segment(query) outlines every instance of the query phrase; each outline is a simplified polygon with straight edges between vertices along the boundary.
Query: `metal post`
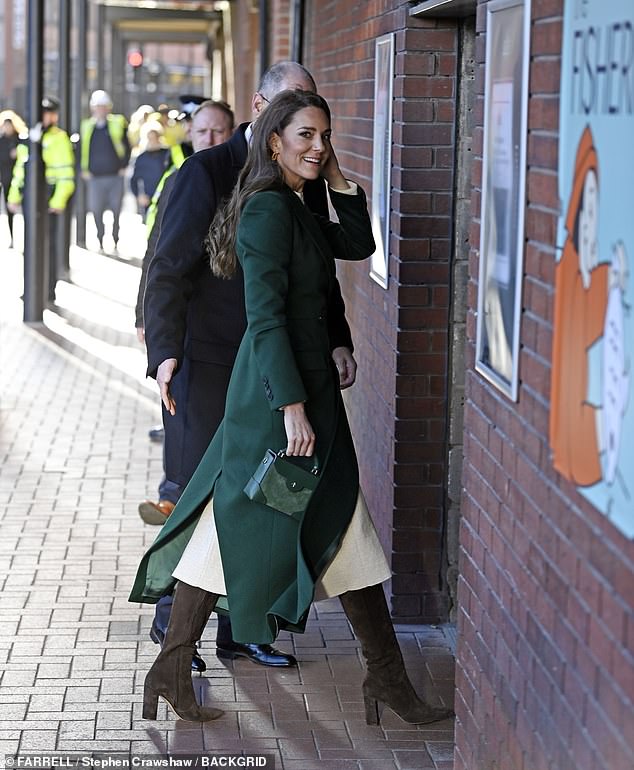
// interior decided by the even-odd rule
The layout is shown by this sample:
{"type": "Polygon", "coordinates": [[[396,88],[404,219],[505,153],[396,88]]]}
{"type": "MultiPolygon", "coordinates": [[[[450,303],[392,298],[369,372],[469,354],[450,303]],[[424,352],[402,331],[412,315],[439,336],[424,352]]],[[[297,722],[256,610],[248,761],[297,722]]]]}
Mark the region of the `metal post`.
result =
{"type": "Polygon", "coordinates": [[[97,32],[96,39],[97,39],[96,62],[96,77],[97,83],[96,88],[106,90],[105,75],[105,9],[103,5],[97,4],[97,24],[96,28],[97,32]]]}
{"type": "MultiPolygon", "coordinates": [[[[47,212],[45,182],[40,141],[29,141],[29,159],[26,167],[25,194],[23,205],[25,224],[24,275],[24,307],[23,320],[28,323],[42,322],[45,303],[48,294],[47,257],[47,212]]],[[[32,128],[41,122],[41,105],[43,94],[44,12],[44,0],[28,0],[28,45],[27,49],[28,121],[32,128]]]]}
{"type": "Polygon", "coordinates": [[[293,8],[292,31],[292,39],[291,60],[302,63],[303,55],[303,42],[304,20],[304,0],[294,0],[293,8]]]}
{"type": "MultiPolygon", "coordinates": [[[[88,100],[86,83],[87,77],[87,45],[88,15],[87,0],[77,0],[77,14],[78,44],[74,88],[74,105],[73,126],[75,132],[79,132],[82,119],[84,115],[84,110],[88,100]]],[[[85,248],[86,240],[86,194],[85,185],[81,176],[80,157],[81,147],[79,142],[78,145],[76,172],[77,186],[75,196],[76,228],[76,243],[85,248]]]]}
{"type": "Polygon", "coordinates": [[[111,98],[126,112],[130,112],[130,105],[127,100],[127,96],[125,88],[125,54],[126,54],[124,42],[116,26],[113,26],[111,40],[112,55],[111,60],[111,98]]]}
{"type": "MultiPolygon", "coordinates": [[[[71,4],[66,0],[59,0],[59,42],[58,96],[61,102],[60,117],[60,126],[70,133],[71,117],[70,92],[70,76],[71,4]]],[[[69,204],[63,214],[59,215],[57,234],[55,274],[56,279],[67,278],[69,270],[70,228],[71,218],[69,204]]]]}

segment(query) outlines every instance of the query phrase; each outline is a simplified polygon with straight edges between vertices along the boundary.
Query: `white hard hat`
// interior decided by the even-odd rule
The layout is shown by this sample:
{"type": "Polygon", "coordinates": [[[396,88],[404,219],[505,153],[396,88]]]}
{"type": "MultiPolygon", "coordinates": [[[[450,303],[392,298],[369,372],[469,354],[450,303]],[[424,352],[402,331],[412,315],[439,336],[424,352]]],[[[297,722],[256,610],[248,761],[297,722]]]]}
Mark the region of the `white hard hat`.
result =
{"type": "Polygon", "coordinates": [[[112,102],[107,92],[103,90],[95,90],[91,95],[89,103],[90,107],[103,106],[112,106],[112,102]]]}

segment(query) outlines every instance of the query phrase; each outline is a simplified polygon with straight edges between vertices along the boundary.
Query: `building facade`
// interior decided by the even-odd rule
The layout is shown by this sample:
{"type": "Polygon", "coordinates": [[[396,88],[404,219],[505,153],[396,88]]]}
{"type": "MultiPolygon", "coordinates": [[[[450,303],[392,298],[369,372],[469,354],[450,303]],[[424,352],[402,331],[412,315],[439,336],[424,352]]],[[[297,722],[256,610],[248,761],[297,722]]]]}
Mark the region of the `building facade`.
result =
{"type": "Polygon", "coordinates": [[[394,574],[388,590],[393,616],[399,623],[457,622],[455,770],[628,770],[634,766],[634,741],[629,723],[634,699],[634,393],[630,384],[634,345],[632,177],[634,173],[634,8],[629,0],[269,0],[235,0],[208,4],[219,15],[209,52],[220,76],[209,75],[244,120],[263,65],[292,57],[307,64],[333,111],[333,143],[344,171],[368,192],[379,249],[370,264],[338,266],[359,367],[356,386],[345,395],[358,453],[362,486],[394,574]]]}
{"type": "Polygon", "coordinates": [[[634,745],[629,727],[633,699],[634,529],[632,421],[634,402],[629,375],[634,335],[629,261],[634,248],[629,214],[634,128],[634,6],[617,0],[608,7],[592,0],[536,0],[418,3],[374,0],[366,3],[306,3],[305,59],[334,110],[334,144],[347,171],[376,195],[376,123],[383,118],[375,68],[380,42],[390,35],[394,42],[387,288],[373,280],[366,266],[342,266],[340,275],[360,361],[359,381],[347,401],[361,463],[363,485],[393,566],[392,605],[395,618],[427,622],[455,615],[458,629],[455,769],[564,770],[582,768],[625,770],[634,764],[634,745]]]}

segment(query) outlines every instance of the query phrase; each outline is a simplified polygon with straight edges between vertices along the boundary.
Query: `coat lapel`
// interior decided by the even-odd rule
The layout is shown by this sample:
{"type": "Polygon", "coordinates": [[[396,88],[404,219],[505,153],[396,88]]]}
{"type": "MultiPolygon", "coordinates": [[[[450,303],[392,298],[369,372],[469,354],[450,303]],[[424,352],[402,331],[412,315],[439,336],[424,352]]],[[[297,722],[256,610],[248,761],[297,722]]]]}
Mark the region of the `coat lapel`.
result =
{"type": "Polygon", "coordinates": [[[304,204],[296,194],[289,190],[288,194],[291,201],[292,209],[302,228],[307,231],[314,243],[324,263],[329,281],[329,287],[332,283],[334,268],[334,261],[332,251],[329,244],[323,234],[315,216],[304,204]]]}

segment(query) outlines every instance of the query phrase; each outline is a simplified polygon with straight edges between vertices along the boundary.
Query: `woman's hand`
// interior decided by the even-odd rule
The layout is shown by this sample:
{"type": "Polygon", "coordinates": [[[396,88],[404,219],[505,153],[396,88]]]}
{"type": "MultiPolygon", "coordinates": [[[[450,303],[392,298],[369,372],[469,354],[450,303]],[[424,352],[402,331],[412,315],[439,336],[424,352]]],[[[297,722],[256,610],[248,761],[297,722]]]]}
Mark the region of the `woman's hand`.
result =
{"type": "Polygon", "coordinates": [[[329,154],[327,160],[322,169],[322,176],[327,180],[329,187],[335,190],[347,190],[349,186],[340,169],[339,164],[330,139],[327,139],[325,143],[329,154]]]}
{"type": "Polygon", "coordinates": [[[311,425],[306,416],[303,402],[299,402],[282,407],[284,414],[284,425],[287,438],[286,454],[290,456],[310,456],[314,453],[315,435],[311,425]]]}

